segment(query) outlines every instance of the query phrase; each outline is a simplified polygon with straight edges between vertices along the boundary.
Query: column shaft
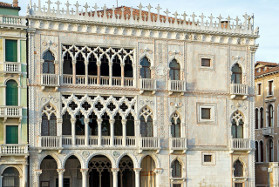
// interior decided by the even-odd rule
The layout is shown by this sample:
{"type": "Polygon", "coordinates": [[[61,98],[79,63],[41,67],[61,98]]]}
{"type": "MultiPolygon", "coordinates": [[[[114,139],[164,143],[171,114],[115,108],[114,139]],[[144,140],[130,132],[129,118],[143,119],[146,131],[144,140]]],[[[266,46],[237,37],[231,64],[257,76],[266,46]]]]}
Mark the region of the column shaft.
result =
{"type": "Polygon", "coordinates": [[[89,118],[85,118],[84,120],[85,130],[85,146],[88,146],[89,144],[89,126],[88,128],[89,122],[89,118]]]}
{"type": "Polygon", "coordinates": [[[80,171],[82,174],[82,187],[87,187],[87,180],[88,176],[87,178],[88,170],[89,169],[80,169],[80,171]]]}
{"type": "Polygon", "coordinates": [[[110,119],[109,123],[110,121],[110,136],[111,134],[110,142],[110,146],[114,146],[114,124],[115,120],[114,119],[110,119]]]}
{"type": "Polygon", "coordinates": [[[101,128],[102,120],[100,119],[97,120],[98,126],[98,146],[101,146],[101,142],[102,136],[101,131],[102,133],[101,128]]]}
{"type": "Polygon", "coordinates": [[[74,146],[76,144],[75,137],[75,123],[76,121],[73,117],[71,120],[71,124],[72,138],[72,145],[74,146]]]}
{"type": "Polygon", "coordinates": [[[141,168],[134,168],[135,174],[135,187],[140,187],[140,174],[141,168]]]}

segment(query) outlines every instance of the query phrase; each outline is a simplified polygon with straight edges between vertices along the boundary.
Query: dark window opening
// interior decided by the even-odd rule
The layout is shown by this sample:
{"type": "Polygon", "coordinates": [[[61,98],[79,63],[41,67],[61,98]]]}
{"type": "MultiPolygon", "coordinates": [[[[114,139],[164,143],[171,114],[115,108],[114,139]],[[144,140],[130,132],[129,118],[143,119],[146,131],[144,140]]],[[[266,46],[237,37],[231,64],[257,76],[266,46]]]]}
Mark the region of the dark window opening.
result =
{"type": "Polygon", "coordinates": [[[88,68],[88,75],[98,76],[97,75],[97,61],[94,55],[92,53],[89,59],[88,68]]]}
{"type": "Polygon", "coordinates": [[[76,114],[76,118],[75,127],[76,135],[85,135],[85,128],[84,117],[80,112],[77,116],[76,114]]]}
{"type": "Polygon", "coordinates": [[[114,118],[115,119],[114,126],[114,135],[117,136],[122,136],[122,118],[119,114],[118,112],[114,118]]]}
{"type": "Polygon", "coordinates": [[[76,60],[76,75],[85,75],[85,66],[84,59],[81,53],[79,53],[76,60]]]}
{"type": "Polygon", "coordinates": [[[107,55],[103,55],[101,61],[101,76],[109,76],[109,62],[106,56],[107,55]]]}
{"type": "Polygon", "coordinates": [[[175,59],[171,61],[169,65],[170,70],[169,74],[170,78],[170,80],[180,80],[180,66],[175,59]]]}
{"type": "Polygon", "coordinates": [[[72,63],[72,59],[69,53],[67,52],[64,57],[63,70],[63,74],[67,74],[72,75],[73,73],[72,63]]]}
{"type": "Polygon", "coordinates": [[[71,124],[71,117],[69,113],[67,112],[63,115],[62,130],[62,135],[70,135],[72,134],[71,129],[72,131],[71,124]]]}
{"type": "Polygon", "coordinates": [[[207,120],[211,119],[211,109],[209,108],[201,108],[201,119],[207,119],[207,120]]]}
{"type": "Polygon", "coordinates": [[[235,64],[232,68],[231,82],[237,84],[242,84],[242,71],[241,67],[237,64],[235,64]]]}
{"type": "Polygon", "coordinates": [[[148,59],[145,57],[140,61],[141,68],[140,70],[140,74],[141,78],[149,78],[150,80],[151,76],[150,63],[148,59]]]}
{"type": "Polygon", "coordinates": [[[43,73],[50,74],[55,74],[55,67],[54,63],[55,59],[52,53],[49,50],[45,52],[43,56],[44,63],[43,64],[43,73]]]}
{"type": "Polygon", "coordinates": [[[206,163],[211,162],[212,162],[212,155],[204,155],[204,162],[208,162],[206,163]]]}
{"type": "Polygon", "coordinates": [[[118,56],[116,55],[113,60],[112,71],[113,78],[114,77],[121,77],[121,69],[120,60],[118,56]]]}
{"type": "Polygon", "coordinates": [[[102,122],[101,126],[102,136],[110,136],[110,126],[109,119],[110,119],[108,115],[107,114],[106,112],[102,117],[102,122]]]}
{"type": "Polygon", "coordinates": [[[124,73],[124,77],[133,77],[133,70],[132,61],[128,55],[127,58],[125,60],[124,73]]]}
{"type": "Polygon", "coordinates": [[[96,136],[98,136],[98,128],[97,117],[93,112],[89,117],[90,121],[89,119],[89,135],[96,136]]]}
{"type": "Polygon", "coordinates": [[[202,58],[201,61],[201,66],[206,67],[210,67],[211,65],[211,59],[206,58],[202,58]]]}
{"type": "Polygon", "coordinates": [[[127,136],[135,136],[134,123],[134,118],[131,113],[127,116],[126,129],[127,136]]]}

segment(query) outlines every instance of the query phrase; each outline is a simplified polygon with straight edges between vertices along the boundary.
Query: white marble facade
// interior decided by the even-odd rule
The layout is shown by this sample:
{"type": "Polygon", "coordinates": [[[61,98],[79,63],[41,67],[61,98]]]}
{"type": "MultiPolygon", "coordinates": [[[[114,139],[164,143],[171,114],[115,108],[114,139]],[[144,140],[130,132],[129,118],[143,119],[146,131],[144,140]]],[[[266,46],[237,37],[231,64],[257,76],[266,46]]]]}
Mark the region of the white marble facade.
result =
{"type": "Polygon", "coordinates": [[[114,186],[186,187],[197,186],[255,186],[253,139],[254,140],[253,114],[254,98],[254,57],[259,29],[254,29],[253,18],[245,14],[243,20],[222,18],[217,18],[192,15],[177,17],[177,13],[170,16],[168,11],[155,22],[160,11],[159,5],[153,13],[150,5],[144,12],[142,4],[136,10],[125,7],[113,9],[114,13],[105,7],[89,10],[87,3],[81,11],[78,3],[71,7],[67,2],[65,7],[58,2],[53,5],[49,0],[45,8],[40,2],[29,8],[27,17],[29,25],[28,31],[29,51],[28,57],[29,73],[29,127],[30,159],[30,186],[114,186]],[[132,11],[133,19],[125,13],[132,11]]]}

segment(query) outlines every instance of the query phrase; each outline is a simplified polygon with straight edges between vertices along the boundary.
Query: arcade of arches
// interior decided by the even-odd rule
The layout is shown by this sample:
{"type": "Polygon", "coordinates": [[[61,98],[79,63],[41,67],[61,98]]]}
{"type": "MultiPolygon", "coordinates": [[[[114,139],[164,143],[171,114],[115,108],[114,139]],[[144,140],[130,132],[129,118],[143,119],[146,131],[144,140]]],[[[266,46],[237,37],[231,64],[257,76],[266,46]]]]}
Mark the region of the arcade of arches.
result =
{"type": "Polygon", "coordinates": [[[156,171],[155,162],[152,157],[148,155],[143,158],[140,164],[141,168],[135,168],[133,161],[129,156],[125,156],[121,158],[118,164],[118,168],[114,168],[109,158],[103,155],[97,155],[92,157],[88,163],[88,168],[82,168],[82,165],[77,157],[73,155],[69,157],[65,160],[64,168],[59,168],[57,161],[53,157],[48,155],[42,161],[40,166],[40,170],[37,170],[37,180],[40,187],[68,187],[72,186],[93,187],[155,187],[156,183],[156,171]]]}

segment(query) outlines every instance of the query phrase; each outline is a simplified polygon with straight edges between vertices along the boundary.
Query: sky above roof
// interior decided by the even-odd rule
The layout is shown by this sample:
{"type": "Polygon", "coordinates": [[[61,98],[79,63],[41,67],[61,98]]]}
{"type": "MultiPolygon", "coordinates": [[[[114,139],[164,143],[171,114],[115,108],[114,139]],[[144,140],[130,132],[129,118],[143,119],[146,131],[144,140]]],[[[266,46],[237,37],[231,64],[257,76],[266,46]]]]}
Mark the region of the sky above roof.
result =
{"type": "MultiPolygon", "coordinates": [[[[224,17],[231,16],[229,17],[235,18],[236,16],[241,17],[246,13],[250,15],[254,14],[255,18],[255,26],[258,26],[260,29],[260,38],[256,41],[259,45],[256,55],[256,61],[279,62],[279,36],[277,36],[279,29],[279,0],[201,0],[197,1],[183,0],[162,0],[158,1],[152,0],[118,0],[118,6],[129,6],[135,8],[140,4],[140,1],[145,8],[150,3],[153,8],[151,11],[156,12],[155,6],[156,8],[159,2],[162,9],[161,13],[167,9],[173,13],[176,11],[181,15],[185,11],[188,15],[194,12],[199,15],[203,12],[206,16],[210,16],[211,12],[216,18],[220,14],[224,17]]],[[[99,7],[103,6],[105,4],[109,8],[116,6],[117,0],[104,0],[100,1],[94,0],[78,0],[79,4],[85,5],[86,1],[91,8],[97,3],[99,7]]],[[[27,6],[30,0],[19,0],[19,5],[22,9],[20,14],[25,15],[27,6]]],[[[69,0],[70,4],[75,4],[77,0],[69,0]]],[[[12,0],[4,0],[4,2],[12,3],[12,0]]],[[[33,2],[37,4],[37,0],[32,0],[33,2]]],[[[60,0],[60,2],[68,2],[65,0],[60,0]]],[[[42,4],[47,0],[41,0],[42,4]]],[[[56,0],[51,1],[56,2],[56,0]]]]}

